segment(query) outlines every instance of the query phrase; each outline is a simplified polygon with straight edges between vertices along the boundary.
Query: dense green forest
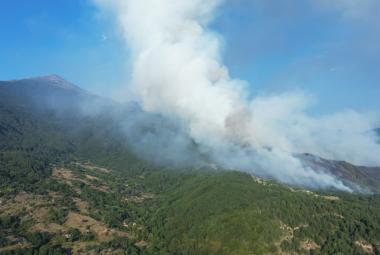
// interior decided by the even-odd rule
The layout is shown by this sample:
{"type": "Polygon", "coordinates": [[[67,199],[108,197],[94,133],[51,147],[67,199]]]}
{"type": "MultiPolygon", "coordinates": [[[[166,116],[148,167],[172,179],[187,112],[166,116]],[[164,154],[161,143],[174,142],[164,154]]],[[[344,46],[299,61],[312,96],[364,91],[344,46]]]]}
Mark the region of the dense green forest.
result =
{"type": "Polygon", "coordinates": [[[277,254],[380,254],[380,195],[342,193],[334,191],[310,191],[265,180],[241,172],[204,169],[157,167],[144,161],[131,151],[109,110],[112,106],[108,103],[103,103],[108,115],[102,111],[84,116],[78,112],[78,101],[99,99],[79,90],[55,88],[38,80],[19,84],[0,84],[0,254],[155,254],[165,255],[180,254],[189,255],[216,254],[225,255],[277,254]],[[47,98],[60,103],[47,103],[47,98]]]}

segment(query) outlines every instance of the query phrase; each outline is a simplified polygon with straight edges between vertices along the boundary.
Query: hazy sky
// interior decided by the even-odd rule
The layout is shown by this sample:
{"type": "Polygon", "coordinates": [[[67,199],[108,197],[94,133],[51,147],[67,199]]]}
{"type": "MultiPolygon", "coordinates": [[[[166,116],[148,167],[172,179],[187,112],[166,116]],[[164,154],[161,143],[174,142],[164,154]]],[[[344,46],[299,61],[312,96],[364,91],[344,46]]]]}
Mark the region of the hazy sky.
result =
{"type": "MultiPolygon", "coordinates": [[[[232,77],[243,79],[249,82],[252,95],[274,93],[292,90],[302,90],[316,97],[314,112],[327,112],[351,108],[359,110],[380,110],[380,1],[376,0],[228,0],[219,11],[211,28],[219,33],[224,42],[224,61],[230,69],[232,77]]],[[[3,0],[0,4],[0,80],[12,79],[56,73],[86,89],[102,94],[108,94],[112,89],[127,83],[129,79],[128,51],[112,19],[100,11],[88,0],[3,0]]]]}

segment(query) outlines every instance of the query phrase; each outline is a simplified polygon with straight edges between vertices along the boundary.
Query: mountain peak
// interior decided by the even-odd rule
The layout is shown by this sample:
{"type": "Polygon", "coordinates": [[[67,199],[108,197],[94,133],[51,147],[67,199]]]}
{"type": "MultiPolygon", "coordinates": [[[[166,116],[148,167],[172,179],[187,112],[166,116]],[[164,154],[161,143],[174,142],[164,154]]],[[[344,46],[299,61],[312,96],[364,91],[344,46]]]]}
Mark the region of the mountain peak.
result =
{"type": "Polygon", "coordinates": [[[60,76],[55,74],[51,74],[51,75],[44,76],[33,78],[30,79],[48,83],[50,85],[60,88],[68,90],[82,91],[82,89],[75,85],[69,82],[60,76]]]}
{"type": "Polygon", "coordinates": [[[41,79],[53,81],[65,81],[65,79],[60,76],[56,74],[50,74],[52,75],[40,76],[42,77],[37,77],[37,79],[41,79]]]}
{"type": "Polygon", "coordinates": [[[85,92],[81,88],[69,82],[60,76],[55,74],[50,75],[35,77],[20,79],[8,81],[8,83],[15,84],[24,84],[22,85],[29,84],[36,84],[58,88],[71,91],[80,92],[85,92]]]}

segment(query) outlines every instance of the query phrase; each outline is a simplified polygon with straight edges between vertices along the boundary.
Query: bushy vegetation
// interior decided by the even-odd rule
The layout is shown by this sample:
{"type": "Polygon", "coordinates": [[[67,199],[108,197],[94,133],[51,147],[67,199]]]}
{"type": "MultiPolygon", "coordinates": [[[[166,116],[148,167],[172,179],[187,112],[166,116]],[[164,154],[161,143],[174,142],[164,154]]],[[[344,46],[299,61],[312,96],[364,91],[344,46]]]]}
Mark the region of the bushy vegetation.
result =
{"type": "Polygon", "coordinates": [[[281,249],[288,252],[309,253],[301,244],[310,239],[320,248],[309,251],[315,254],[361,254],[362,250],[354,243],[359,240],[364,240],[372,246],[374,254],[379,254],[380,226],[380,197],[339,194],[335,197],[291,189],[278,184],[269,182],[265,184],[257,183],[247,174],[235,172],[217,173],[208,173],[196,172],[192,173],[172,174],[177,181],[166,179],[171,174],[163,173],[160,179],[159,173],[154,173],[148,181],[151,186],[160,189],[166,181],[169,187],[165,194],[159,210],[154,216],[152,226],[154,250],[166,251],[166,254],[274,254],[281,249]]]}

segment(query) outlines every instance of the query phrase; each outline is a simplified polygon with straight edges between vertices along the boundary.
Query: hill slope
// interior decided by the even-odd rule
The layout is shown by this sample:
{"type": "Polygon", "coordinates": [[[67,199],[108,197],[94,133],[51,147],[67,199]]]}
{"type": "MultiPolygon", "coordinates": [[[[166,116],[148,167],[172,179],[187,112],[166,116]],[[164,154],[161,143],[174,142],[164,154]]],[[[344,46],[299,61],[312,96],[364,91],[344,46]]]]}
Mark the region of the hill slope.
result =
{"type": "MultiPolygon", "coordinates": [[[[136,108],[120,109],[54,76],[0,83],[0,254],[124,254],[286,254],[380,254],[380,198],[376,195],[312,192],[262,180],[240,172],[185,169],[167,169],[155,167],[136,156],[120,126],[115,121],[126,118],[136,108]],[[83,115],[82,102],[87,101],[87,105],[102,105],[101,109],[83,115]]],[[[341,173],[357,173],[361,181],[373,178],[342,162],[336,162],[334,166],[341,173]]]]}

